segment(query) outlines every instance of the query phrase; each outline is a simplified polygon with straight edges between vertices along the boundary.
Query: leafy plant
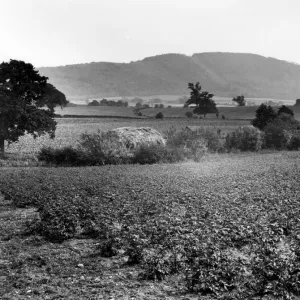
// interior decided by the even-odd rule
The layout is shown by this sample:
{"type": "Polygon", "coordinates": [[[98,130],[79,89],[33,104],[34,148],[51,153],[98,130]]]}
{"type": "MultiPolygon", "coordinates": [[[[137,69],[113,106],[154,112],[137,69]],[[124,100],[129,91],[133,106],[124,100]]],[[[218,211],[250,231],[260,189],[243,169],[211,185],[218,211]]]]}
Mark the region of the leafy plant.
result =
{"type": "Polygon", "coordinates": [[[161,112],[160,112],[156,114],[155,118],[158,119],[163,119],[164,117],[163,113],[161,112]]]}
{"type": "Polygon", "coordinates": [[[248,127],[241,127],[236,130],[232,132],[227,134],[225,144],[225,148],[229,150],[236,149],[242,151],[257,151],[261,149],[263,144],[263,133],[258,130],[259,129],[248,127]]]}

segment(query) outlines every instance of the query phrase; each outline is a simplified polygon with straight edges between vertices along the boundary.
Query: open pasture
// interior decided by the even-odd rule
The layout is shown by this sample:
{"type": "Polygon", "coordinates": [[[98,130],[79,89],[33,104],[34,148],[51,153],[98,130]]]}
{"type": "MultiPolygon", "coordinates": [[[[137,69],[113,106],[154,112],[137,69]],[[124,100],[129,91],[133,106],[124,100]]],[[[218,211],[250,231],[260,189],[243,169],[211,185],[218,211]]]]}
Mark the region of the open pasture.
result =
{"type": "Polygon", "coordinates": [[[36,153],[41,147],[45,146],[62,147],[76,144],[77,141],[82,133],[91,133],[96,132],[99,130],[104,131],[120,127],[151,127],[163,133],[171,128],[181,129],[187,126],[199,126],[208,127],[215,131],[219,130],[220,128],[222,133],[227,133],[240,126],[249,125],[249,121],[243,120],[224,120],[215,118],[213,119],[201,119],[173,118],[160,120],[152,119],[101,118],[58,118],[57,121],[58,122],[55,139],[51,140],[47,135],[34,139],[31,136],[27,135],[20,138],[19,142],[14,143],[7,148],[7,152],[12,153],[36,153]]]}

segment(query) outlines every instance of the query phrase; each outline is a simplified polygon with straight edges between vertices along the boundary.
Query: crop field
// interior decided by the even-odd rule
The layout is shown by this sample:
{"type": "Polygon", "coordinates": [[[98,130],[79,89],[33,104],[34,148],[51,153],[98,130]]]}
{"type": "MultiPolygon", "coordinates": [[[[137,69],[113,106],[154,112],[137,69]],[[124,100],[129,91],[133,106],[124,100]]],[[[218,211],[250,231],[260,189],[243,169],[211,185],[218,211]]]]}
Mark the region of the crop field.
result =
{"type": "Polygon", "coordinates": [[[299,242],[300,184],[300,152],[279,152],[214,155],[199,163],[164,164],[147,166],[132,165],[79,168],[2,168],[0,175],[0,190],[5,198],[0,199],[0,254],[0,299],[11,299],[194,299],[300,299],[300,246],[299,242]],[[42,226],[25,225],[42,221],[42,226]]]}
{"type": "MultiPolygon", "coordinates": [[[[56,108],[56,113],[61,115],[84,116],[116,117],[131,118],[138,118],[133,111],[133,107],[117,107],[93,106],[95,107],[87,106],[78,106],[76,107],[56,108]]],[[[255,116],[256,106],[248,106],[244,107],[218,107],[219,113],[219,119],[223,115],[225,119],[238,120],[252,120],[255,116]]],[[[185,118],[185,114],[189,111],[193,112],[193,108],[183,108],[181,104],[181,107],[162,108],[153,108],[145,109],[141,110],[144,117],[149,117],[154,118],[158,112],[162,112],[165,118],[185,118]]],[[[300,108],[296,107],[291,107],[295,114],[296,119],[300,120],[300,108]]],[[[211,120],[217,119],[216,114],[207,114],[206,118],[211,120]]]]}
{"type": "Polygon", "coordinates": [[[81,134],[86,132],[89,133],[96,132],[99,130],[104,131],[120,127],[125,127],[129,126],[138,127],[151,127],[163,133],[173,127],[180,129],[189,126],[199,126],[208,127],[214,130],[221,129],[222,134],[233,130],[239,126],[249,125],[249,121],[243,120],[225,120],[214,118],[216,119],[186,119],[188,118],[158,120],[154,119],[139,119],[103,118],[105,119],[97,118],[59,118],[57,120],[58,124],[56,132],[56,136],[54,140],[51,140],[47,135],[34,139],[30,136],[27,135],[20,138],[19,142],[12,144],[6,151],[10,153],[36,153],[42,146],[49,146],[62,147],[75,144],[79,138],[81,134]]]}
{"type": "MultiPolygon", "coordinates": [[[[219,119],[223,115],[226,119],[239,120],[252,120],[255,116],[255,112],[257,108],[256,106],[247,106],[243,107],[218,107],[219,113],[219,119]]],[[[181,107],[173,107],[171,108],[162,108],[164,109],[154,108],[146,109],[142,110],[143,115],[150,117],[154,117],[158,112],[162,112],[164,115],[164,117],[185,117],[185,113],[189,111],[194,111],[190,108],[185,109],[181,107]]],[[[300,120],[300,108],[291,107],[295,115],[295,119],[300,120]]],[[[206,118],[211,119],[216,119],[216,114],[207,114],[206,118]]]]}
{"type": "Polygon", "coordinates": [[[101,116],[108,117],[106,116],[113,117],[133,117],[135,118],[138,117],[134,115],[132,107],[120,107],[98,106],[76,106],[74,107],[66,107],[62,109],[59,107],[56,108],[55,111],[56,114],[65,115],[72,115],[93,116],[101,116]]]}

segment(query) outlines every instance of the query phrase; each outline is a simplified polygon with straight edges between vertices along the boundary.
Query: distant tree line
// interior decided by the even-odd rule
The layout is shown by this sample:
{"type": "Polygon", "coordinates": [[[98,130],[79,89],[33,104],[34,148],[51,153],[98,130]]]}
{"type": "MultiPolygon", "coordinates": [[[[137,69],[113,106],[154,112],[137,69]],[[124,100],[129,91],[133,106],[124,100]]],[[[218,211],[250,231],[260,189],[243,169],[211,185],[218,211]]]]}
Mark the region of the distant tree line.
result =
{"type": "Polygon", "coordinates": [[[120,100],[116,101],[112,100],[102,99],[101,101],[93,100],[87,104],[89,105],[87,106],[105,106],[122,107],[128,107],[128,102],[126,101],[120,100]]]}

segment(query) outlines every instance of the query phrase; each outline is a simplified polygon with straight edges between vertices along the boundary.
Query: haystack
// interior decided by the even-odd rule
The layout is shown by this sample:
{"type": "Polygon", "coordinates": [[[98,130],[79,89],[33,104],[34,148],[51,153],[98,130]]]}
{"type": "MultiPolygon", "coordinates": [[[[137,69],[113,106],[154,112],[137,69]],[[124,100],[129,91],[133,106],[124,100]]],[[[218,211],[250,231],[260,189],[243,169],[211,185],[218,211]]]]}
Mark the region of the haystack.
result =
{"type": "Polygon", "coordinates": [[[156,130],[149,127],[143,127],[139,128],[133,127],[122,127],[111,130],[107,132],[108,137],[113,141],[125,144],[128,149],[135,149],[143,145],[158,145],[165,146],[166,142],[162,135],[156,130]]]}

